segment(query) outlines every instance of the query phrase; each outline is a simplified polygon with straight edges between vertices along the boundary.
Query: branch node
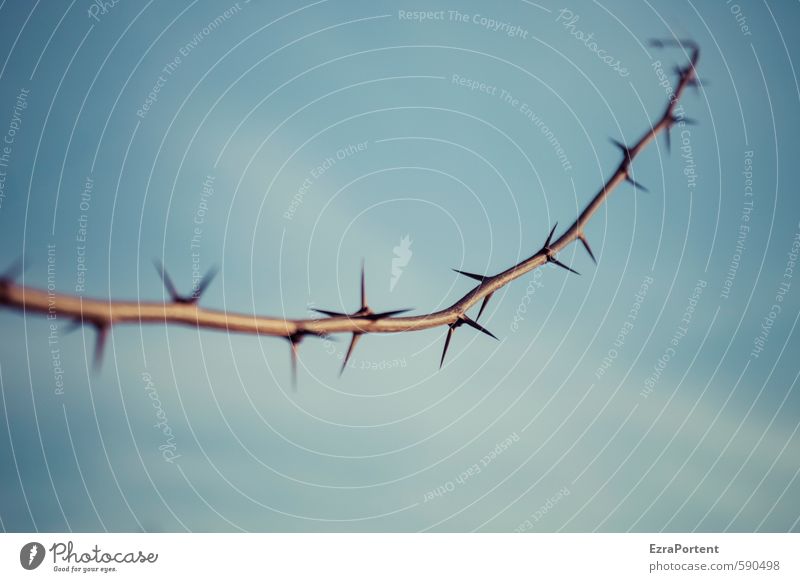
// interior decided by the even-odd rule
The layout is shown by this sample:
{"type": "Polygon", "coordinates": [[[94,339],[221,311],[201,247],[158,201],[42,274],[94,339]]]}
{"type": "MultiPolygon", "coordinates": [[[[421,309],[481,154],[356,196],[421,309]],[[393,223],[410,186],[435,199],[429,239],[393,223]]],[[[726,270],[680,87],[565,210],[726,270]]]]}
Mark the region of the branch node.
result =
{"type": "Polygon", "coordinates": [[[617,140],[613,138],[610,138],[610,141],[622,152],[623,156],[622,169],[627,172],[627,168],[632,162],[633,154],[633,150],[627,146],[617,140]]]}
{"type": "Polygon", "coordinates": [[[557,227],[558,222],[556,222],[550,232],[540,252],[543,253],[548,263],[552,263],[562,268],[575,274],[580,275],[580,273],[560,261],[555,257],[555,253],[551,247],[552,238],[557,227]]]}
{"type": "Polygon", "coordinates": [[[496,336],[475,321],[469,318],[466,314],[462,313],[457,316],[456,320],[449,324],[448,325],[448,330],[440,362],[440,370],[442,366],[451,341],[452,336],[455,330],[465,324],[491,337],[496,340],[499,340],[496,336]]]}
{"type": "Polygon", "coordinates": [[[177,290],[171,278],[167,272],[163,264],[159,260],[154,260],[154,265],[160,276],[173,303],[178,304],[194,304],[198,302],[201,296],[216,275],[218,270],[215,266],[212,266],[190,295],[181,295],[177,290]]]}
{"type": "MultiPolygon", "coordinates": [[[[483,283],[485,280],[491,278],[486,276],[467,272],[456,269],[451,269],[454,271],[465,276],[483,283]]],[[[475,321],[479,320],[485,308],[492,296],[494,292],[491,292],[484,297],[478,314],[475,321]]]]}
{"type": "MultiPolygon", "coordinates": [[[[331,317],[344,317],[351,319],[363,318],[369,321],[375,321],[408,312],[413,310],[413,308],[394,310],[376,313],[367,304],[365,284],[364,266],[362,261],[361,282],[361,305],[359,309],[351,314],[314,308],[311,309],[318,313],[331,317]]],[[[362,329],[361,333],[365,333],[362,329]]]]}

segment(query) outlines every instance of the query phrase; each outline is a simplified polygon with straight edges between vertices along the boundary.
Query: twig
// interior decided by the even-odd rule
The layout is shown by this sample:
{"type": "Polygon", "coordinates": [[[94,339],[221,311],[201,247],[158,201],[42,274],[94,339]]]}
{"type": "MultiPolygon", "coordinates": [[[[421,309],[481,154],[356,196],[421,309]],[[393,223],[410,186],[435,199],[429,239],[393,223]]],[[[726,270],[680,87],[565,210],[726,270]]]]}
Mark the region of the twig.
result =
{"type": "Polygon", "coordinates": [[[596,259],[584,232],[584,227],[614,189],[624,180],[643,190],[631,177],[631,164],[638,154],[663,131],[668,138],[671,126],[691,122],[674,115],[675,108],[686,88],[698,84],[695,68],[699,57],[699,47],[692,41],[652,41],[654,47],[673,46],[685,47],[691,51],[688,66],[677,69],[678,81],[672,96],[661,116],[634,145],[630,146],[615,142],[624,155],[618,167],[569,228],[554,241],[557,223],[552,229],[544,245],[533,255],[499,274],[488,276],[457,271],[479,281],[478,285],[448,308],[425,315],[394,317],[408,310],[375,313],[367,306],[363,267],[361,283],[362,300],[360,309],[351,314],[317,310],[328,317],[321,319],[290,319],[234,313],[204,308],[198,304],[201,293],[214,275],[208,274],[191,296],[180,296],[166,273],[158,263],[158,269],[171,297],[169,303],[103,300],[46,291],[15,283],[17,266],[0,278],[0,305],[27,312],[53,313],[80,323],[93,325],[97,330],[96,359],[101,356],[105,339],[111,326],[126,323],[174,323],[223,331],[282,337],[290,342],[293,367],[295,371],[298,345],[307,336],[324,336],[337,333],[351,333],[352,337],[342,371],[361,335],[372,333],[396,333],[422,330],[445,325],[449,327],[442,359],[442,364],[454,330],[464,323],[493,337],[491,333],[477,323],[488,301],[497,290],[525,274],[549,262],[575,273],[573,269],[558,260],[555,255],[578,239],[596,264],[596,259]],[[474,321],[465,314],[478,301],[482,301],[478,316],[474,321]]]}

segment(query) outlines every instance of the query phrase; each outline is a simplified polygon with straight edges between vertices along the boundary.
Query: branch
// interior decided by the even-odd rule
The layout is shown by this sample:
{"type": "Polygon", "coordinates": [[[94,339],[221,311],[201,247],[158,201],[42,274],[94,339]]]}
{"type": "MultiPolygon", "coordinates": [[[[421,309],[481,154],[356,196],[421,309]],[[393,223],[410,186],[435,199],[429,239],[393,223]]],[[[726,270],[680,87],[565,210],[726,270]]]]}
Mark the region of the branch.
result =
{"type": "Polygon", "coordinates": [[[320,319],[290,319],[242,314],[204,308],[198,305],[200,295],[214,275],[210,273],[190,296],[180,296],[162,266],[157,267],[171,297],[169,303],[102,300],[46,291],[15,283],[18,266],[13,267],[0,280],[0,304],[27,313],[56,314],[80,324],[91,324],[98,330],[97,359],[102,353],[103,343],[111,326],[128,323],[151,324],[177,323],[195,327],[284,338],[289,341],[294,367],[299,343],[307,336],[323,337],[334,333],[351,333],[352,337],[345,364],[361,336],[370,333],[394,333],[416,331],[447,325],[449,329],[442,358],[443,363],[453,332],[464,323],[490,336],[495,337],[477,323],[487,303],[496,291],[521,276],[549,262],[572,272],[578,273],[558,260],[555,255],[578,239],[596,264],[596,260],[583,228],[616,187],[626,180],[638,189],[643,189],[631,176],[632,161],[663,131],[669,145],[669,129],[676,124],[687,124],[692,122],[675,116],[674,112],[677,104],[687,87],[699,85],[695,69],[699,56],[699,47],[693,41],[652,41],[653,47],[676,46],[691,49],[687,67],[677,69],[678,83],[662,115],[633,146],[627,146],[615,141],[624,156],[618,167],[568,229],[553,241],[557,224],[553,228],[541,249],[527,259],[496,275],[488,276],[457,271],[479,282],[474,288],[448,308],[424,315],[395,317],[407,309],[376,313],[367,305],[363,267],[361,282],[362,301],[360,309],[351,314],[316,310],[327,317],[320,319]],[[471,319],[465,313],[480,300],[482,304],[476,321],[471,319]]]}

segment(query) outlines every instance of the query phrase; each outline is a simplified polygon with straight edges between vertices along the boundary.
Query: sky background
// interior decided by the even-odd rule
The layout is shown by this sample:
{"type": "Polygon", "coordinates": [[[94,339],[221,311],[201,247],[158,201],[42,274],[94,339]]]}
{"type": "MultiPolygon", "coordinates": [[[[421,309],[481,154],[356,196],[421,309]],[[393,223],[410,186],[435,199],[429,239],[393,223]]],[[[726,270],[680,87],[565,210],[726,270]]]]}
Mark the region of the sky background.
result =
{"type": "Polygon", "coordinates": [[[7,531],[794,531],[800,530],[799,282],[793,260],[799,234],[800,91],[795,69],[800,8],[797,2],[475,2],[120,2],[103,10],[85,0],[46,3],[11,0],[0,3],[0,134],[11,140],[0,206],[0,269],[23,257],[25,284],[42,288],[50,281],[60,292],[147,302],[166,298],[152,260],[162,260],[180,289],[190,291],[193,275],[220,267],[201,304],[234,312],[305,317],[310,306],[355,311],[362,258],[372,308],[435,311],[456,302],[472,285],[451,268],[494,275],[539,250],[552,224],[567,227],[621,160],[610,139],[633,143],[663,111],[667,97],[653,63],[660,61],[674,84],[673,66],[687,63],[685,51],[649,47],[651,38],[691,38],[702,46],[698,72],[708,82],[683,97],[684,114],[698,123],[673,130],[671,156],[660,138],[634,161],[635,176],[650,193],[622,184],[585,229],[600,264],[574,244],[558,256],[583,275],[545,266],[498,291],[480,321],[501,339],[499,343],[464,326],[455,335],[443,370],[438,369],[446,329],[363,338],[342,378],[337,377],[348,336],[303,342],[296,393],[285,340],[158,325],[113,328],[101,370],[92,371],[93,328],[69,332],[69,321],[58,317],[54,340],[45,317],[0,310],[0,527],[7,531]],[[624,67],[625,76],[601,60],[577,31],[624,67]],[[405,236],[412,242],[393,285],[392,266],[405,236]],[[441,19],[419,22],[404,16],[418,10],[440,11],[441,19]],[[56,348],[63,371],[60,392],[53,359],[56,348]]]}

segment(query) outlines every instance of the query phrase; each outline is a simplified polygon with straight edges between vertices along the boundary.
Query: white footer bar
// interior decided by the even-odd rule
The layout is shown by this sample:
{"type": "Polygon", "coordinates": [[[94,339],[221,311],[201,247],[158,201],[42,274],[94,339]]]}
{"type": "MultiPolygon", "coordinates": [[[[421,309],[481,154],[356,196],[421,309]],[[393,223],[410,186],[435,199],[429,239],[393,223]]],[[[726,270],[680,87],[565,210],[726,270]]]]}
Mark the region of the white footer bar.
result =
{"type": "Polygon", "coordinates": [[[186,580],[188,576],[201,576],[205,580],[312,580],[383,581],[458,580],[589,580],[642,581],[696,580],[767,581],[800,580],[800,534],[290,534],[16,534],[0,534],[0,580],[39,580],[62,579],[83,580],[186,580]]]}

